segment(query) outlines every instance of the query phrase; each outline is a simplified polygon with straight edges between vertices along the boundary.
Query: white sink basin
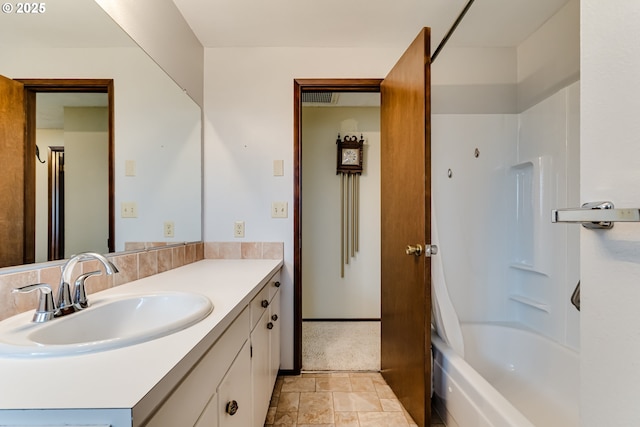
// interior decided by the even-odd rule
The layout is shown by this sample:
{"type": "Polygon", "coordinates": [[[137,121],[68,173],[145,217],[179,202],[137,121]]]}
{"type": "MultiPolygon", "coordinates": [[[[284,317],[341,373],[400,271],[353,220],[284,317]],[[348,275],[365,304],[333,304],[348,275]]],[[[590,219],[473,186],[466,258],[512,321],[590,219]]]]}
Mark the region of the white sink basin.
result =
{"type": "Polygon", "coordinates": [[[43,323],[33,323],[29,321],[32,313],[26,313],[28,317],[21,315],[15,316],[0,323],[0,355],[14,357],[59,356],[99,351],[132,345],[171,334],[191,326],[206,317],[214,309],[211,301],[203,295],[183,292],[160,292],[151,294],[121,296],[91,300],[91,306],[81,311],[43,323]]]}

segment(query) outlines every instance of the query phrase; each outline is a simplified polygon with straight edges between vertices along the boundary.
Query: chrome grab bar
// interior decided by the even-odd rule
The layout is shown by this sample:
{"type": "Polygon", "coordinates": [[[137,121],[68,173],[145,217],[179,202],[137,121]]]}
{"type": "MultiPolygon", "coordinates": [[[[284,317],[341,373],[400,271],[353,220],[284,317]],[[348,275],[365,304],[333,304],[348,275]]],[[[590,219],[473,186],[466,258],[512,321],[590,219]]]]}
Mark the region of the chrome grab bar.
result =
{"type": "Polygon", "coordinates": [[[608,229],[612,228],[615,222],[640,222],[640,209],[636,208],[630,208],[616,209],[612,202],[606,201],[602,202],[591,202],[583,204],[581,208],[573,209],[556,209],[552,211],[551,223],[581,223],[585,228],[592,229],[608,229]]]}

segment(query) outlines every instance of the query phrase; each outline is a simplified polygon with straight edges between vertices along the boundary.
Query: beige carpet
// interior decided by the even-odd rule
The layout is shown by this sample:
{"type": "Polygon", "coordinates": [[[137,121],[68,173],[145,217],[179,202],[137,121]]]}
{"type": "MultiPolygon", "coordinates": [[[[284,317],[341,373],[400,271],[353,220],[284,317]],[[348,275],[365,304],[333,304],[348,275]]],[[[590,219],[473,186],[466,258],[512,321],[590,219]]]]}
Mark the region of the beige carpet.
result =
{"type": "Polygon", "coordinates": [[[303,321],[302,326],[302,370],[307,371],[380,371],[380,321],[358,321],[354,322],[342,321],[337,322],[327,321],[303,321]]]}

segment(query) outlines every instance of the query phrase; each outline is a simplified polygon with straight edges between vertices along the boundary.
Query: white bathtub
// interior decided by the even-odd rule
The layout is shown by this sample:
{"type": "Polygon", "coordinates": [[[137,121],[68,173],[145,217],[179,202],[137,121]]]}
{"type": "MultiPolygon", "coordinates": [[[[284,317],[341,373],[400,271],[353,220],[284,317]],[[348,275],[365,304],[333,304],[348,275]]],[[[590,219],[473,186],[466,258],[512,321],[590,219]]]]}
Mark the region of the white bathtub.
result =
{"type": "Polygon", "coordinates": [[[461,358],[436,335],[432,335],[434,358],[434,393],[438,410],[448,427],[579,427],[579,355],[572,351],[540,335],[511,325],[486,323],[462,323],[465,352],[465,359],[461,358]]]}

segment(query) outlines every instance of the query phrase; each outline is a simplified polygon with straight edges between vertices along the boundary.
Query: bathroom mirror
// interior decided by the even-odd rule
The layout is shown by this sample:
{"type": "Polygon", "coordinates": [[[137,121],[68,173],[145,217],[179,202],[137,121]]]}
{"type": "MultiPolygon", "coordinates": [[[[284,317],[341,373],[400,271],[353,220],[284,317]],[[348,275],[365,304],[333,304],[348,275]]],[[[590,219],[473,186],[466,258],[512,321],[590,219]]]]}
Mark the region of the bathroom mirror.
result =
{"type": "MultiPolygon", "coordinates": [[[[20,13],[16,10],[4,10],[0,17],[0,75],[13,79],[113,79],[114,93],[114,154],[113,175],[115,252],[151,244],[176,243],[201,240],[201,108],[93,1],[57,0],[32,13],[20,13]],[[135,206],[135,217],[122,217],[122,206],[135,206]]],[[[48,147],[40,146],[41,160],[47,158],[48,147]]],[[[92,218],[85,218],[87,228],[92,223],[92,218]]]]}

